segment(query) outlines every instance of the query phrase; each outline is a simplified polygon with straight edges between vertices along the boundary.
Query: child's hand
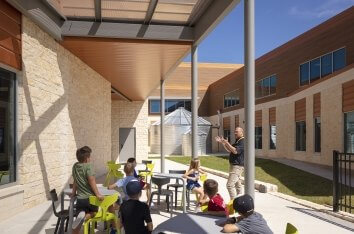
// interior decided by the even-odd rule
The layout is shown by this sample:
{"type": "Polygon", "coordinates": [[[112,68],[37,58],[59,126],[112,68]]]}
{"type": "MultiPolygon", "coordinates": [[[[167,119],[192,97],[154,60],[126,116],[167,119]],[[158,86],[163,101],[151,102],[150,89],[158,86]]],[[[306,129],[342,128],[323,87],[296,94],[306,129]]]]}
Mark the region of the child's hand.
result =
{"type": "Polygon", "coordinates": [[[97,194],[97,197],[99,201],[103,201],[104,200],[104,196],[103,196],[99,194],[98,196],[97,194]]]}

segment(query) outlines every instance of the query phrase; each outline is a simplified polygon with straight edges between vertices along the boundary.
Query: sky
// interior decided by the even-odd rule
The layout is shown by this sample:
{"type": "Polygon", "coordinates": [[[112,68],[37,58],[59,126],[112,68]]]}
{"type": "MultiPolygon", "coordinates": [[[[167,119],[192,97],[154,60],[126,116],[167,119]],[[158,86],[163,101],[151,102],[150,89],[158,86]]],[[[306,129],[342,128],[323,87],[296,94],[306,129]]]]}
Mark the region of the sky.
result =
{"type": "MultiPolygon", "coordinates": [[[[336,15],[342,11],[354,5],[354,0],[261,0],[255,0],[255,38],[256,58],[257,58],[285,43],[295,37],[305,32],[319,24],[336,15]]],[[[243,63],[243,55],[244,51],[243,40],[243,0],[241,1],[208,36],[198,47],[198,62],[229,63],[243,63]]],[[[190,55],[184,60],[190,62],[190,55]]]]}

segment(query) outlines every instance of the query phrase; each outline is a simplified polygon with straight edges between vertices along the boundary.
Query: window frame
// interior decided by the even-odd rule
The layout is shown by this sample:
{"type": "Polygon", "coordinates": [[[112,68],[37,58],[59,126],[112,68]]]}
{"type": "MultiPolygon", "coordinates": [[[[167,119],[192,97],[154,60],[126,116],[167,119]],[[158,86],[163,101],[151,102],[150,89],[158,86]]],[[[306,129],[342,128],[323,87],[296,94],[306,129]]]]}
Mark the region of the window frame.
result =
{"type": "Polygon", "coordinates": [[[255,145],[255,149],[260,150],[264,149],[263,148],[263,127],[261,126],[255,126],[255,145]],[[257,133],[257,129],[259,128],[261,129],[260,140],[260,148],[257,148],[257,143],[256,145],[257,140],[257,136],[260,136],[256,134],[257,133]]]}
{"type": "Polygon", "coordinates": [[[354,110],[352,111],[351,111],[343,113],[344,115],[344,132],[343,130],[344,134],[344,153],[354,153],[354,151],[352,152],[348,152],[348,141],[347,137],[348,133],[347,128],[347,122],[348,116],[346,115],[353,113],[354,116],[354,110]]]}
{"type": "Polygon", "coordinates": [[[321,153],[321,132],[322,134],[321,127],[321,117],[319,116],[315,117],[314,118],[314,129],[313,127],[314,135],[314,152],[317,153],[321,153]],[[319,134],[319,139],[317,139],[316,136],[318,136],[316,133],[316,124],[319,123],[319,134]],[[319,140],[319,151],[316,150],[318,150],[317,148],[317,144],[316,144],[318,140],[319,140]],[[316,121],[319,119],[319,122],[316,121]]]}
{"type": "Polygon", "coordinates": [[[240,105],[240,89],[236,89],[231,91],[230,91],[224,94],[223,97],[223,108],[226,109],[232,107],[236,107],[234,106],[240,105]],[[236,94],[236,101],[235,105],[231,105],[226,107],[225,104],[225,96],[231,93],[232,93],[235,92],[236,94]],[[238,104],[237,102],[238,99],[238,104]],[[238,97],[237,95],[238,93],[238,97]]]}
{"type": "Polygon", "coordinates": [[[14,179],[10,182],[5,184],[0,184],[0,189],[1,189],[13,186],[18,184],[19,183],[18,179],[19,177],[18,164],[19,155],[18,154],[19,150],[18,133],[18,124],[19,120],[18,111],[18,94],[19,96],[18,89],[18,82],[19,76],[18,71],[10,67],[6,66],[0,66],[0,70],[4,70],[6,72],[12,73],[13,85],[13,115],[14,115],[13,122],[14,120],[13,127],[13,143],[14,143],[12,147],[13,149],[13,162],[14,166],[13,171],[14,169],[13,175],[14,179]]]}
{"type": "Polygon", "coordinates": [[[276,139],[277,133],[276,135],[277,129],[277,125],[275,124],[269,124],[269,149],[271,150],[275,150],[277,149],[276,144],[276,143],[277,137],[276,139]],[[270,146],[272,146],[272,143],[271,145],[272,140],[271,142],[272,136],[272,126],[276,127],[275,128],[275,139],[274,148],[270,146]]]}
{"type": "Polygon", "coordinates": [[[272,74],[261,79],[255,81],[255,94],[256,100],[271,96],[276,95],[277,91],[276,87],[278,82],[277,75],[275,72],[274,74],[272,74]],[[266,79],[270,79],[268,81],[269,86],[268,87],[268,95],[262,96],[263,92],[262,85],[261,86],[261,95],[257,97],[257,89],[256,89],[258,81],[259,82],[261,82],[261,85],[265,79],[266,81],[266,79]],[[271,78],[274,77],[275,77],[275,81],[276,85],[275,88],[275,92],[273,93],[271,93],[271,78]]]}
{"type": "Polygon", "coordinates": [[[310,84],[311,83],[316,81],[322,79],[322,78],[332,74],[340,69],[339,69],[335,71],[334,68],[334,53],[340,50],[344,49],[345,52],[344,61],[345,64],[343,68],[340,68],[342,69],[347,66],[346,54],[347,54],[346,46],[344,46],[326,53],[316,57],[310,59],[303,62],[299,64],[298,69],[298,81],[299,87],[302,87],[310,84]],[[327,56],[325,55],[331,54],[332,60],[332,66],[331,73],[324,75],[322,75],[322,57],[327,56]],[[320,60],[320,74],[319,78],[316,79],[311,82],[311,63],[314,59],[315,60],[319,58],[320,60]],[[308,82],[305,84],[301,85],[301,71],[300,67],[305,64],[308,64],[309,69],[308,73],[308,82]]]}
{"type": "MultiPolygon", "coordinates": [[[[149,105],[148,109],[149,113],[149,115],[160,115],[161,111],[161,100],[159,99],[153,98],[148,100],[149,101],[148,105],[149,105]],[[151,104],[152,101],[157,101],[159,103],[159,107],[160,111],[158,112],[152,112],[151,109],[152,105],[151,104]]],[[[191,110],[186,109],[186,102],[192,102],[192,100],[190,99],[185,99],[181,98],[183,99],[165,99],[165,114],[168,114],[174,111],[169,112],[166,111],[167,105],[166,105],[168,101],[172,101],[177,102],[173,105],[175,106],[175,111],[177,109],[176,106],[179,102],[183,102],[183,106],[186,110],[191,111],[191,110]]]]}
{"type": "MultiPolygon", "coordinates": [[[[303,121],[295,121],[295,151],[298,152],[306,152],[307,149],[306,144],[306,139],[307,141],[306,137],[307,133],[306,125],[307,125],[305,120],[301,120],[303,121]],[[304,135],[305,137],[304,142],[305,144],[303,148],[305,149],[298,149],[297,145],[298,146],[297,138],[298,140],[297,132],[298,134],[297,129],[297,124],[299,123],[305,123],[305,131],[304,135]]],[[[303,147],[298,147],[301,148],[303,147]]]]}

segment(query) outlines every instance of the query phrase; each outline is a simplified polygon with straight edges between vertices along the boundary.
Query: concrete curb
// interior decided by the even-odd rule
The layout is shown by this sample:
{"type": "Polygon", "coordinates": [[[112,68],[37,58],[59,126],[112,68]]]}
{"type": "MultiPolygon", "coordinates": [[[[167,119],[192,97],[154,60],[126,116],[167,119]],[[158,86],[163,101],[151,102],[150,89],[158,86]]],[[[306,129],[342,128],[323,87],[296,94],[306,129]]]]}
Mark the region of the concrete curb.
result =
{"type": "MultiPolygon", "coordinates": [[[[277,185],[272,184],[259,181],[255,180],[255,189],[262,193],[275,192],[279,191],[277,185]]],[[[204,167],[201,167],[203,170],[207,172],[221,177],[227,179],[228,177],[228,173],[223,172],[219,171],[204,167]]],[[[244,184],[244,179],[242,176],[241,179],[242,184],[244,184]]]]}
{"type": "Polygon", "coordinates": [[[348,221],[354,223],[354,215],[349,213],[340,211],[338,212],[333,212],[332,209],[326,206],[315,203],[305,200],[297,198],[292,196],[277,192],[270,192],[269,194],[295,203],[312,209],[323,212],[332,216],[348,221]]]}

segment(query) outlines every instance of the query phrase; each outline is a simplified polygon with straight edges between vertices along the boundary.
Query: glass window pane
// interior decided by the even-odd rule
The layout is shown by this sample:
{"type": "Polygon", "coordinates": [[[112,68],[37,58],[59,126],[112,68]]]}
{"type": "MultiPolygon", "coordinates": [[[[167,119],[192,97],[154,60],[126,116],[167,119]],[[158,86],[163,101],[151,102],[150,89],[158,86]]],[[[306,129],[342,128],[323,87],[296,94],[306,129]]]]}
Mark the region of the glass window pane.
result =
{"type": "Polygon", "coordinates": [[[0,69],[0,179],[0,185],[15,182],[15,172],[16,168],[15,163],[15,141],[14,143],[15,135],[15,125],[14,121],[15,117],[15,91],[14,87],[15,83],[15,74],[2,69],[0,69]]]}
{"type": "Polygon", "coordinates": [[[262,149],[262,127],[255,127],[255,148],[258,149],[262,149]]]}
{"type": "Polygon", "coordinates": [[[175,109],[176,111],[176,106],[177,102],[176,100],[166,100],[165,112],[170,113],[174,111],[175,109]]]}
{"type": "Polygon", "coordinates": [[[270,143],[269,148],[272,149],[276,149],[276,125],[270,125],[270,143]]]}
{"type": "Polygon", "coordinates": [[[309,63],[305,63],[301,65],[300,66],[300,86],[305,85],[309,83],[309,63]]]}
{"type": "Polygon", "coordinates": [[[347,153],[354,153],[354,111],[345,114],[345,149],[347,153]]]}
{"type": "Polygon", "coordinates": [[[276,75],[274,75],[270,77],[270,94],[275,94],[276,92],[276,85],[277,79],[276,75]]]}
{"type": "Polygon", "coordinates": [[[302,122],[296,122],[296,151],[306,151],[306,125],[305,121],[300,121],[302,122]]]}
{"type": "Polygon", "coordinates": [[[176,107],[177,109],[181,107],[184,107],[184,100],[178,100],[176,104],[176,107]]]}
{"type": "Polygon", "coordinates": [[[320,58],[319,58],[312,60],[310,63],[310,82],[312,82],[320,78],[320,58]]]}
{"type": "Polygon", "coordinates": [[[321,77],[325,76],[332,73],[332,53],[328,53],[330,54],[327,54],[321,57],[321,77]]]}
{"type": "Polygon", "coordinates": [[[270,92],[270,79],[268,78],[264,79],[262,81],[262,96],[265,97],[263,96],[268,96],[270,92]]]}
{"type": "Polygon", "coordinates": [[[160,100],[150,100],[150,113],[160,113],[160,100]]]}
{"type": "Polygon", "coordinates": [[[189,111],[191,111],[191,101],[189,100],[187,101],[185,101],[185,109],[189,111]]]}
{"type": "Polygon", "coordinates": [[[346,52],[345,48],[343,48],[338,50],[334,52],[333,53],[333,71],[336,71],[346,66],[346,52]]]}

